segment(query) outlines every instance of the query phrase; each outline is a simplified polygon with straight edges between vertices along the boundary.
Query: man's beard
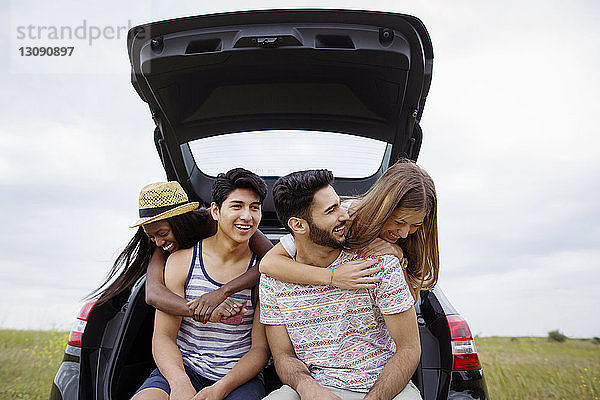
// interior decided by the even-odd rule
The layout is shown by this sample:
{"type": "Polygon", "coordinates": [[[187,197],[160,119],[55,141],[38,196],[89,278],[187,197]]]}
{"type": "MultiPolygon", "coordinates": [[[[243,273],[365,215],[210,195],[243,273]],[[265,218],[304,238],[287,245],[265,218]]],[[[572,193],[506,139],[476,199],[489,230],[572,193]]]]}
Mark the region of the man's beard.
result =
{"type": "MultiPolygon", "coordinates": [[[[307,221],[309,228],[309,237],[313,243],[326,247],[336,249],[345,247],[346,242],[346,238],[339,240],[334,237],[332,232],[322,229],[317,226],[311,221],[307,221]]],[[[336,228],[337,228],[341,225],[337,225],[336,228]]]]}

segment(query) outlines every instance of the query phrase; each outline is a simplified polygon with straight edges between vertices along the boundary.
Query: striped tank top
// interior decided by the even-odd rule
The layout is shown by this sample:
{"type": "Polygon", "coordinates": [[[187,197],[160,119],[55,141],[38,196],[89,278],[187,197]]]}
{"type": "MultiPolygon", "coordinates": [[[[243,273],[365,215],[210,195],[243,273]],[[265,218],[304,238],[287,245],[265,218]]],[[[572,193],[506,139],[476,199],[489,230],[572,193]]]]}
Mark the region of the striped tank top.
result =
{"type": "MultiPolygon", "coordinates": [[[[205,378],[216,381],[224,377],[251,347],[251,332],[255,306],[255,301],[252,289],[245,289],[229,297],[241,303],[246,302],[247,311],[243,317],[242,323],[238,325],[225,324],[221,322],[204,324],[196,321],[190,317],[183,317],[177,337],[177,343],[183,358],[183,363],[205,378]]],[[[202,258],[202,240],[194,248],[190,269],[185,284],[185,296],[188,301],[219,288],[223,285],[215,281],[209,276],[204,266],[202,258]]],[[[248,268],[254,265],[257,256],[253,255],[248,268]]]]}

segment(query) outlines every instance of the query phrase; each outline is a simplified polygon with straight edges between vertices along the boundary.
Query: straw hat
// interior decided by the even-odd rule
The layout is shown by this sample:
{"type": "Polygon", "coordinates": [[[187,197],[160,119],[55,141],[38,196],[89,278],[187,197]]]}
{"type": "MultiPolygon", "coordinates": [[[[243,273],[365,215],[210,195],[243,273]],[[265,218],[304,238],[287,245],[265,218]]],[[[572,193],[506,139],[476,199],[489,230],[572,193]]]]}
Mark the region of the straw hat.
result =
{"type": "Polygon", "coordinates": [[[190,202],[187,195],[179,183],[175,181],[169,182],[159,182],[150,184],[141,189],[139,200],[139,219],[131,228],[161,220],[186,213],[194,210],[199,207],[199,202],[190,202]]]}

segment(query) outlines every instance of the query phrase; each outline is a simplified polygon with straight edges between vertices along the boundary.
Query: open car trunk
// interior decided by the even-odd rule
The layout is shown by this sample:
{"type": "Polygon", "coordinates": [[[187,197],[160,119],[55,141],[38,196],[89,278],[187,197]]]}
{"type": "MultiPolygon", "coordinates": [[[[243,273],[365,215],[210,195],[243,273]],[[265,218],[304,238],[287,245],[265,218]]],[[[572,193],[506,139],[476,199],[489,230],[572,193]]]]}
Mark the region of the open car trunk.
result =
{"type": "MultiPolygon", "coordinates": [[[[341,10],[267,10],[208,15],[151,23],[133,28],[128,35],[128,48],[132,69],[132,82],[141,98],[147,102],[156,125],[154,140],[169,180],[178,180],[193,198],[207,204],[215,175],[233,168],[244,167],[262,176],[271,190],[276,179],[289,172],[302,169],[329,168],[336,178],[333,186],[340,195],[363,194],[399,156],[417,160],[422,140],[422,133],[419,124],[431,80],[433,57],[431,41],[423,23],[413,16],[388,13],[341,10]]],[[[422,348],[421,361],[413,377],[424,399],[447,398],[451,381],[452,357],[444,308],[434,292],[422,292],[417,308],[422,348]]],[[[283,231],[275,214],[272,199],[269,195],[264,204],[260,229],[274,242],[283,231]]]]}
{"type": "MultiPolygon", "coordinates": [[[[270,189],[276,178],[292,170],[329,167],[336,177],[335,189],[340,195],[363,193],[400,155],[417,160],[422,138],[419,122],[430,83],[433,54],[430,39],[421,21],[411,16],[387,13],[339,10],[268,10],[207,15],[152,23],[133,28],[128,35],[128,49],[132,67],[132,82],[142,99],[147,102],[156,123],[155,142],[169,179],[179,181],[192,197],[205,203],[210,202],[210,190],[215,174],[241,165],[263,176],[270,189]],[[216,140],[221,149],[230,149],[229,153],[214,153],[216,140]],[[353,168],[335,171],[343,160],[353,168]],[[369,166],[351,165],[365,159],[371,160],[369,166]],[[217,163],[220,170],[206,171],[217,163]],[[270,159],[272,164],[260,164],[270,159]],[[304,159],[304,164],[292,162],[304,159]]],[[[262,228],[266,233],[280,229],[270,197],[264,203],[262,228]]]]}

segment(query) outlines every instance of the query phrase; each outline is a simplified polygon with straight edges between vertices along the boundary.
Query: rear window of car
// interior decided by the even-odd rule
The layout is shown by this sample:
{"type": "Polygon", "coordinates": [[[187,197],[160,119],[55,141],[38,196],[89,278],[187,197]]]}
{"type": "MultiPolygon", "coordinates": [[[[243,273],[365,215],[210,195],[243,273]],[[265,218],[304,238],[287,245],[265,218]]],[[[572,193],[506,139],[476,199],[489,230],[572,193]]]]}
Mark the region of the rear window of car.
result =
{"type": "Polygon", "coordinates": [[[203,173],[214,177],[219,173],[237,167],[243,167],[263,176],[282,176],[294,171],[323,168],[331,170],[336,177],[345,178],[363,178],[373,175],[381,166],[388,144],[382,141],[345,134],[319,131],[284,130],[270,130],[266,131],[255,131],[227,134],[194,140],[188,143],[196,165],[203,173]]]}

